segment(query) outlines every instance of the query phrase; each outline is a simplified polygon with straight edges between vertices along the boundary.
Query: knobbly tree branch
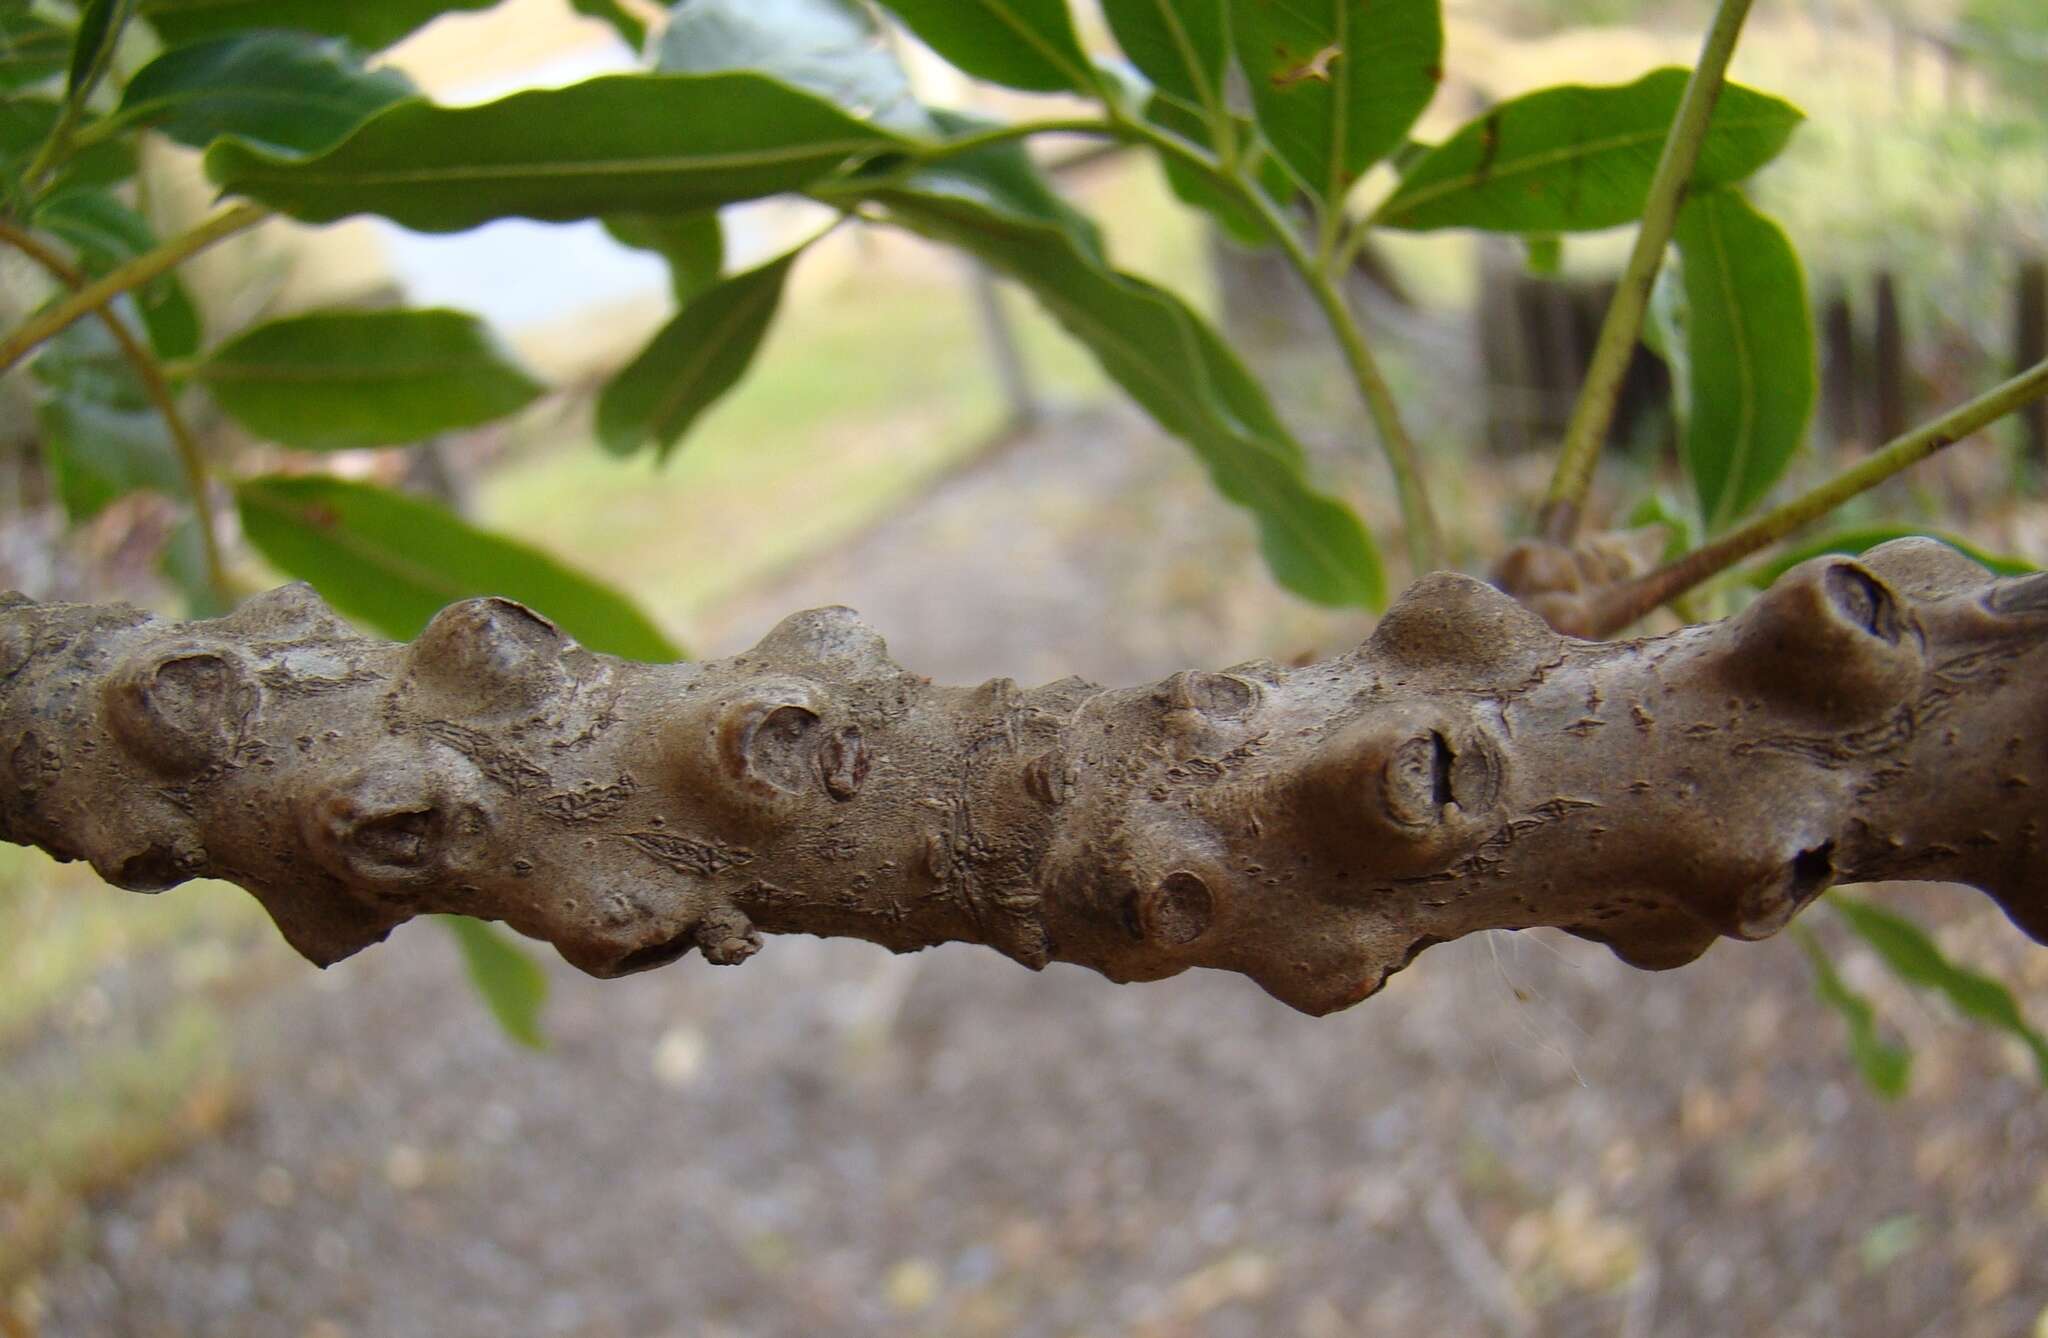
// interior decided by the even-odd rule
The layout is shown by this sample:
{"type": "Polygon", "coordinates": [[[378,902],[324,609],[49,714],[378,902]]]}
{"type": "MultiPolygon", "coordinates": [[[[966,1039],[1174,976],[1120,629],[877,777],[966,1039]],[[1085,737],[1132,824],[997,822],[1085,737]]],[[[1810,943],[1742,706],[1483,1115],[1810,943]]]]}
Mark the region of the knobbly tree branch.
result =
{"type": "Polygon", "coordinates": [[[1651,969],[1689,962],[1720,936],[1765,937],[1836,880],[1946,878],[1983,887],[2035,938],[2048,932],[2042,868],[2048,576],[1999,581],[1940,544],[1912,540],[1797,567],[1737,618],[1652,639],[1608,644],[1570,640],[1488,585],[1443,573],[1416,584],[1356,651],[1294,671],[1259,662],[1112,691],[1084,683],[939,687],[891,662],[879,637],[845,609],[796,614],[746,654],[703,664],[636,665],[587,652],[517,604],[488,598],[450,606],[409,646],[361,638],[301,586],[270,592],[220,620],[174,624],[127,608],[37,604],[12,595],[0,611],[0,836],[91,863],[109,882],[146,892],[208,874],[252,890],[296,949],[323,965],[356,952],[415,914],[443,910],[505,921],[598,976],[639,971],[696,950],[718,964],[745,960],[767,932],[854,936],[905,951],[952,940],[986,944],[1033,968],[1064,959],[1126,981],[1166,977],[1195,965],[1242,972],[1294,1007],[1320,1014],[1362,1000],[1426,946],[1481,929],[1557,925],[1651,969]]]}

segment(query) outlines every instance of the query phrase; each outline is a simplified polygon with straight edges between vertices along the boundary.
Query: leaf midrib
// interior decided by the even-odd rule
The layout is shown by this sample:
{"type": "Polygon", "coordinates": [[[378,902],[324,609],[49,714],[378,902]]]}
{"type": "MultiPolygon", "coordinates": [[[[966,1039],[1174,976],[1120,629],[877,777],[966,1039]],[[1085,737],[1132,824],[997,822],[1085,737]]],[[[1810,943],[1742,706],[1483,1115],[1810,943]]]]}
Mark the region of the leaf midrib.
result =
{"type": "Polygon", "coordinates": [[[831,161],[881,147],[881,140],[865,139],[844,141],[811,141],[769,151],[759,150],[727,153],[603,159],[573,162],[536,160],[522,163],[431,166],[375,171],[313,171],[288,164],[236,174],[231,180],[238,189],[250,183],[283,185],[368,186],[455,182],[519,181],[525,179],[557,177],[630,176],[692,171],[713,172],[737,168],[773,166],[815,158],[831,161]]]}
{"type": "MultiPolygon", "coordinates": [[[[1376,216],[1381,222],[1396,220],[1450,194],[1540,170],[1577,157],[1592,157],[1653,143],[1661,145],[1668,132],[1668,126],[1592,140],[1504,161],[1496,157],[1485,172],[1465,172],[1410,192],[1400,192],[1388,199],[1376,216]]],[[[1753,116],[1724,119],[1716,115],[1709,133],[1774,128],[1779,121],[1759,113],[1753,116]]]]}
{"type": "Polygon", "coordinates": [[[1729,263],[1721,215],[1722,200],[1702,204],[1703,219],[1714,260],[1714,280],[1728,314],[1732,349],[1736,362],[1739,393],[1738,428],[1724,476],[1722,490],[1714,511],[1714,530],[1724,527],[1731,519],[1736,497],[1740,494],[1754,443],[1758,410],[1755,372],[1747,331],[1729,263]]]}
{"type": "MultiPolygon", "coordinates": [[[[743,293],[734,307],[712,326],[709,336],[680,370],[675,386],[659,403],[651,423],[665,453],[672,448],[676,437],[669,435],[669,423],[698,388],[709,369],[723,351],[729,338],[752,321],[763,305],[772,306],[781,290],[781,275],[756,275],[757,285],[753,290],[743,293]]],[[[787,260],[776,264],[786,269],[787,260]]]]}

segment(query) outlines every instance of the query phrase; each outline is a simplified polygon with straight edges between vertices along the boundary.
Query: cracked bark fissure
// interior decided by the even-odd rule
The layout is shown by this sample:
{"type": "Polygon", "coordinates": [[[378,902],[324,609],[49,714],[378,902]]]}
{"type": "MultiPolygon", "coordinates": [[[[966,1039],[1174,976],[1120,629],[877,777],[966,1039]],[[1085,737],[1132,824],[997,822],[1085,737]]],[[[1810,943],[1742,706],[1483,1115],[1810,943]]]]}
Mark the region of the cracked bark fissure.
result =
{"type": "Polygon", "coordinates": [[[1765,937],[1833,882],[1912,876],[1976,884],[2037,940],[2048,932],[2040,843],[2048,782],[2048,575],[2004,581],[1931,541],[1898,541],[1856,559],[1821,558],[1793,570],[1735,619],[1643,640],[1597,644],[1563,637],[1493,587],[1448,573],[1417,582],[1356,651],[1296,670],[1259,662],[1111,691],[1083,682],[939,687],[891,662],[878,635],[843,608],[793,615],[749,652],[716,662],[642,665],[587,652],[518,604],[486,598],[453,605],[407,646],[362,638],[302,586],[276,590],[215,621],[172,623],[123,607],[0,603],[0,837],[89,861],[111,883],[143,891],[214,875],[254,892],[296,949],[321,965],[349,956],[420,912],[454,912],[505,921],[598,976],[659,966],[695,947],[714,963],[743,961],[765,932],[852,936],[906,951],[952,940],[984,943],[1029,966],[1076,961],[1120,981],[1163,978],[1195,965],[1241,972],[1293,1007],[1321,1014],[1364,999],[1426,946],[1484,928],[1562,927],[1651,969],[1689,962],[1718,936],[1765,937]]]}

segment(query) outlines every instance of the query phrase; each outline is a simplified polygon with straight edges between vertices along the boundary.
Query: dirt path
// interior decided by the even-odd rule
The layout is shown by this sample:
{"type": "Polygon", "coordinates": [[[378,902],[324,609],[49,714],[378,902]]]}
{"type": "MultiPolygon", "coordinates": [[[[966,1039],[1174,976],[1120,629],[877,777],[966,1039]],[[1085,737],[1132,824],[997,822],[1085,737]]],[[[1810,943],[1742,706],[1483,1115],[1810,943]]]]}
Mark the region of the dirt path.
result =
{"type": "MultiPolygon", "coordinates": [[[[512,1050],[470,1000],[443,936],[419,927],[321,977],[305,970],[245,1008],[239,1042],[253,1085],[243,1113],[215,1138],[104,1198],[21,1312],[44,1335],[660,1338],[704,1334],[1328,1335],[1401,1333],[2013,1335],[2032,1331],[2048,1300],[2048,1107],[2023,1055],[1903,998],[1854,951],[1842,962],[1921,1048],[1913,1098],[1888,1108],[1855,1084],[1836,1019],[1812,1001],[1807,969],[1791,943],[1720,947],[1698,968],[1659,977],[1623,969],[1602,950],[1551,934],[1478,938],[1433,950],[1379,1000],[1322,1022],[1294,1015],[1239,978],[1201,975],[1121,990],[1073,967],[1032,975],[986,951],[952,948],[900,959],[859,944],[780,939],[740,971],[685,965],[609,985],[557,971],[546,1056],[512,1050]]],[[[860,606],[907,665],[952,681],[1083,673],[1107,680],[1339,644],[1358,626],[1284,606],[1263,582],[1247,528],[1216,505],[1181,454],[1107,417],[1068,422],[951,481],[882,529],[725,611],[693,639],[719,653],[748,643],[784,611],[828,601],[860,606]]],[[[1910,891],[1903,904],[1941,913],[1950,947],[2042,992],[2048,973],[1989,908],[1910,891]]]]}

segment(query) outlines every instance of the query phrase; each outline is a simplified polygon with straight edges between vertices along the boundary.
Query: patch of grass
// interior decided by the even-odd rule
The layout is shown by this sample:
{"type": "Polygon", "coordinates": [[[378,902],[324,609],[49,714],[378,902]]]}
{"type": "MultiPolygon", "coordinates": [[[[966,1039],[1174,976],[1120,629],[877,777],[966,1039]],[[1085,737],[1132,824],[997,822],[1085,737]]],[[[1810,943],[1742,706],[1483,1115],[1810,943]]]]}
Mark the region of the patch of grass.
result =
{"type": "MultiPolygon", "coordinates": [[[[618,461],[585,442],[515,460],[482,482],[475,499],[482,523],[525,536],[634,595],[686,641],[695,614],[741,587],[857,531],[968,456],[1002,426],[1004,409],[976,312],[965,259],[934,248],[907,245],[892,238],[817,287],[798,287],[746,380],[705,418],[664,467],[646,457],[618,461]]],[[[1077,191],[1089,211],[1104,221],[1116,263],[1174,284],[1200,304],[1209,299],[1199,231],[1191,215],[1170,205],[1152,164],[1134,158],[1114,170],[1097,172],[1077,191]]],[[[1056,403],[1111,393],[1090,358],[1024,295],[1006,286],[1001,297],[1041,395],[1056,403]]]]}
{"type": "Polygon", "coordinates": [[[202,881],[150,899],[107,887],[83,864],[62,865],[29,848],[0,847],[0,1024],[0,1288],[58,1248],[91,1194],[112,1187],[219,1127],[236,1091],[223,1015],[216,1001],[189,993],[198,985],[249,973],[257,956],[285,954],[262,910],[246,893],[225,883],[202,881]],[[106,996],[94,987],[107,971],[149,956],[183,996],[159,1020],[110,1017],[106,996]]]}
{"type": "Polygon", "coordinates": [[[247,893],[222,882],[199,882],[147,899],[105,886],[86,864],[59,864],[37,850],[0,844],[0,982],[0,1055],[107,967],[145,951],[167,947],[246,943],[270,928],[268,919],[247,893]]]}
{"type": "Polygon", "coordinates": [[[0,1286],[32,1266],[52,1248],[85,1197],[119,1184],[140,1170],[219,1128],[232,1108],[236,1087],[231,1071],[229,1045],[218,1011],[201,1002],[188,1002],[177,1007],[149,1036],[87,1055],[78,1064],[37,1080],[0,1084],[0,1286]]]}

